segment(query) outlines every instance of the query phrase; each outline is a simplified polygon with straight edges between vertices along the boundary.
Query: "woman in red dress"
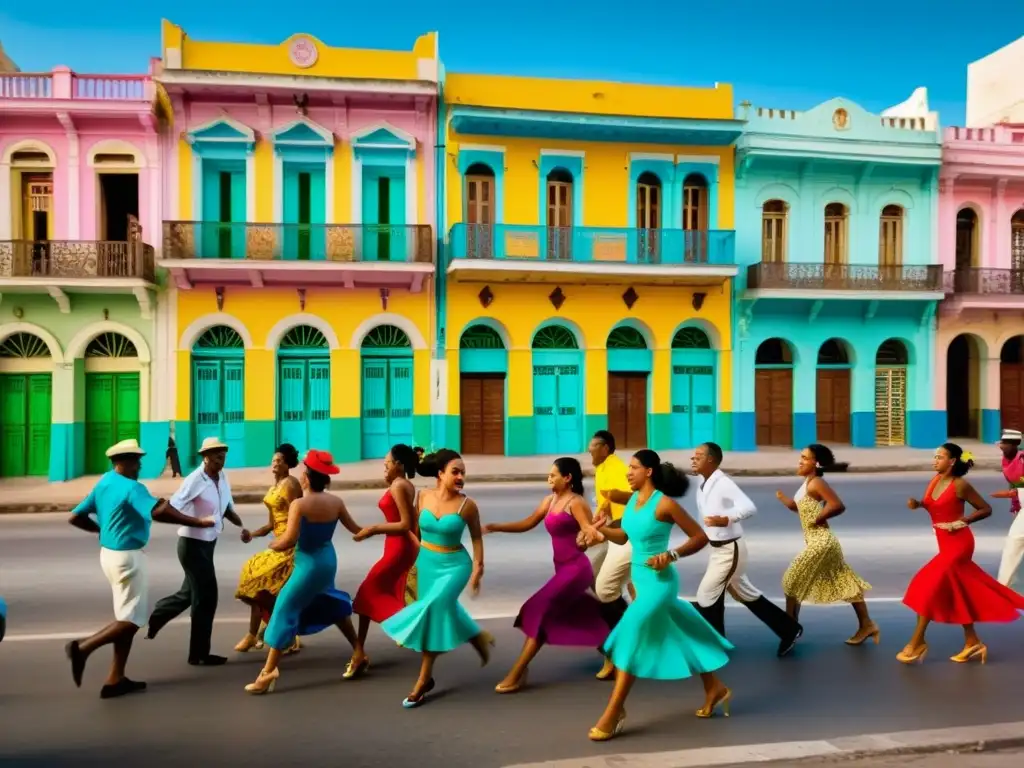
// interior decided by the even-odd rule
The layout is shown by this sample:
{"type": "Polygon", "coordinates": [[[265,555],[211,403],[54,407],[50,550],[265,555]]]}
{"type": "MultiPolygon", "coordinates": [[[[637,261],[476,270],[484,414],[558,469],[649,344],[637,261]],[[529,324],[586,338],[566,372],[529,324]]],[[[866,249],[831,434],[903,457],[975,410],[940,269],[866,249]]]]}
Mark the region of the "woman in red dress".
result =
{"type": "Polygon", "coordinates": [[[355,541],[361,541],[375,535],[386,535],[383,555],[367,574],[356,595],[352,610],[359,616],[357,641],[343,677],[347,679],[357,678],[368,671],[370,662],[363,649],[371,621],[380,624],[405,606],[406,582],[410,569],[416,561],[418,552],[418,540],[414,531],[415,524],[414,509],[415,489],[409,478],[415,477],[418,464],[418,454],[409,445],[396,444],[385,457],[385,479],[390,485],[378,504],[385,517],[386,523],[366,527],[353,537],[355,541]]]}
{"type": "Polygon", "coordinates": [[[909,585],[903,602],[918,615],[916,628],[906,647],[897,655],[897,659],[906,664],[922,661],[929,650],[924,636],[930,622],[963,625],[966,646],[950,660],[963,664],[977,658],[984,664],[987,658],[987,647],[981,642],[974,625],[978,622],[1009,622],[1017,619],[1024,608],[1024,597],[1004,586],[973,562],[975,540],[969,526],[992,515],[991,507],[964,478],[973,464],[973,457],[955,443],[945,443],[936,451],[933,466],[937,474],[930,483],[922,500],[908,499],[908,507],[913,510],[924,507],[930,515],[940,552],[916,574],[909,585]],[[964,517],[965,502],[976,510],[971,516],[964,517]]]}

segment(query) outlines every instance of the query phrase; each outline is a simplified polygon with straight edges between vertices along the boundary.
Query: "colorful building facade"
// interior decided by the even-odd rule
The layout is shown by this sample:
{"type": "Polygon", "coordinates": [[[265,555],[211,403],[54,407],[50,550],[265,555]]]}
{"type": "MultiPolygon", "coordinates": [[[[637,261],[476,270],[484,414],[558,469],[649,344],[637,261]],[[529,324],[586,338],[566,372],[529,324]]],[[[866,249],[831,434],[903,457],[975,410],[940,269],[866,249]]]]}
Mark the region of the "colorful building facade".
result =
{"type": "Polygon", "coordinates": [[[438,288],[438,326],[434,409],[437,440],[472,454],[520,455],[581,452],[595,429],[612,428],[622,447],[682,448],[713,438],[727,447],[731,443],[732,375],[731,283],[735,276],[733,143],[741,129],[733,114],[731,87],[674,88],[610,83],[449,74],[444,82],[442,111],[444,156],[438,167],[446,238],[438,288]]]}
{"type": "Polygon", "coordinates": [[[933,446],[945,438],[945,415],[936,402],[933,379],[936,304],[943,298],[942,266],[937,261],[937,193],[941,148],[936,116],[923,106],[915,116],[895,107],[892,115],[873,115],[847,100],[834,99],[805,112],[745,106],[745,129],[737,144],[737,258],[743,268],[736,283],[733,447],[738,450],[772,445],[801,447],[816,440],[865,447],[890,445],[933,446]]]}
{"type": "Polygon", "coordinates": [[[944,161],[940,183],[938,240],[942,262],[946,269],[947,300],[941,305],[933,382],[936,405],[948,413],[947,430],[950,436],[995,441],[1002,427],[1020,429],[1024,421],[1024,232],[1024,125],[1004,125],[976,128],[950,127],[944,133],[944,161]]]}
{"type": "Polygon", "coordinates": [[[381,457],[396,441],[430,445],[430,345],[434,335],[435,159],[439,62],[436,35],[422,36],[408,52],[332,48],[307,35],[296,35],[275,46],[195,41],[176,25],[163,23],[163,66],[159,78],[173,106],[174,128],[165,149],[163,252],[159,264],[171,273],[167,322],[172,331],[175,436],[183,456],[191,456],[202,438],[215,434],[230,444],[229,466],[254,466],[268,461],[276,443],[291,442],[302,452],[312,445],[329,445],[340,462],[381,457]]]}
{"type": "Polygon", "coordinates": [[[159,241],[161,201],[159,136],[165,112],[152,78],[141,75],[82,75],[60,66],[49,73],[0,72],[0,296],[0,477],[38,476],[57,481],[107,470],[106,447],[120,439],[140,438],[159,458],[147,462],[143,472],[154,477],[162,470],[170,417],[161,406],[167,396],[167,350],[156,326],[158,296],[153,243],[159,241]]]}

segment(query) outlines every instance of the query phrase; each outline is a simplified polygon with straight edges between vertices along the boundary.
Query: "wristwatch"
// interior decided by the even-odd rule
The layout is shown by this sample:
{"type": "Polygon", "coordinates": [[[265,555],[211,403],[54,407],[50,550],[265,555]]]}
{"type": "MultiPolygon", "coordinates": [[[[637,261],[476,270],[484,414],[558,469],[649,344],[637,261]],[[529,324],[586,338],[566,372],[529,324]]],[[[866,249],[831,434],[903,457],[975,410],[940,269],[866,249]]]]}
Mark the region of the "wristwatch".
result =
{"type": "Polygon", "coordinates": [[[674,550],[670,550],[668,553],[670,557],[673,562],[677,561],[680,557],[678,551],[674,550]]]}

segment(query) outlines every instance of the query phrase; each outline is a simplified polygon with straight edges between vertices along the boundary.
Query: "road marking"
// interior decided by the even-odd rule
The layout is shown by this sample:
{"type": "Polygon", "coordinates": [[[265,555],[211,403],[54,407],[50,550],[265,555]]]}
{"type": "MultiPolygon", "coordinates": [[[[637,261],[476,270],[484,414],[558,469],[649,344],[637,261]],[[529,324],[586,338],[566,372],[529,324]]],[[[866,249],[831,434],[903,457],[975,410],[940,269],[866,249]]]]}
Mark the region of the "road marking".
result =
{"type": "MultiPolygon", "coordinates": [[[[3,643],[18,642],[40,642],[78,639],[92,635],[95,629],[90,630],[68,631],[45,633],[8,634],[4,639],[3,643]]],[[[519,612],[483,612],[470,614],[476,621],[489,621],[514,619],[519,612]]],[[[214,623],[218,625],[247,625],[250,619],[242,617],[217,618],[214,623]]],[[[866,599],[867,603],[881,604],[902,602],[903,597],[876,597],[866,599]]],[[[831,608],[846,607],[846,602],[828,605],[804,605],[804,611],[808,608],[831,608]]],[[[183,626],[189,623],[189,618],[173,620],[168,626],[183,626]]],[[[739,609],[746,606],[730,601],[725,607],[731,609],[739,609]]],[[[769,598],[772,602],[784,603],[786,598],[769,598]]],[[[696,596],[682,598],[689,602],[696,601],[696,596]]]]}

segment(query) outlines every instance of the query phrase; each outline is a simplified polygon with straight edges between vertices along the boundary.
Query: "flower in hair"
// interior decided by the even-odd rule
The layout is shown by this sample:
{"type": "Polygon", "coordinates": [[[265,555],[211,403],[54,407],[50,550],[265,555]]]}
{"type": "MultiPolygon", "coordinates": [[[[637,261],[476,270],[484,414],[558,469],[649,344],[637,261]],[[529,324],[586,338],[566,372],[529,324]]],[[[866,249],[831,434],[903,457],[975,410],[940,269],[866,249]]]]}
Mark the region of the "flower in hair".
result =
{"type": "Polygon", "coordinates": [[[972,452],[968,451],[964,451],[961,456],[961,460],[965,463],[969,463],[974,461],[974,456],[972,452]]]}

